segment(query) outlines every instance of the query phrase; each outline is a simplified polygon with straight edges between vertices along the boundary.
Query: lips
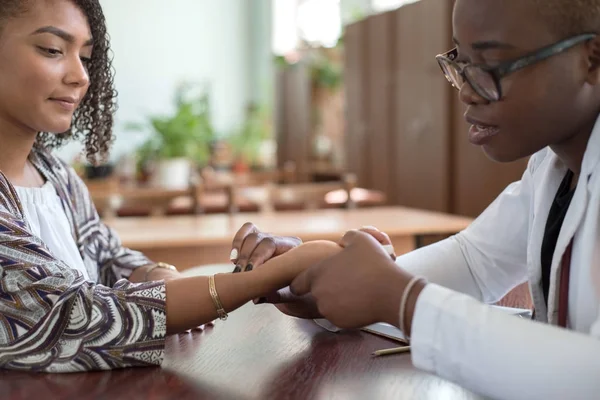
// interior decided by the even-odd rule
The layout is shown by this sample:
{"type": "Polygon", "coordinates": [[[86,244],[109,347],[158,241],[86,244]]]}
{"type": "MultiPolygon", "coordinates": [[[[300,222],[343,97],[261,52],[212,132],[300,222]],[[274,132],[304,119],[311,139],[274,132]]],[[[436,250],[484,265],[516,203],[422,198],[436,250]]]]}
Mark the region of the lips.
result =
{"type": "Polygon", "coordinates": [[[466,116],[466,121],[472,125],[469,131],[469,140],[472,144],[480,146],[485,144],[489,142],[492,138],[496,136],[500,133],[500,129],[498,126],[483,122],[479,120],[473,118],[469,116],[466,116]]]}
{"type": "Polygon", "coordinates": [[[78,99],[77,99],[73,97],[57,97],[48,99],[58,105],[64,109],[69,111],[73,111],[76,107],[78,103],[78,99]]]}

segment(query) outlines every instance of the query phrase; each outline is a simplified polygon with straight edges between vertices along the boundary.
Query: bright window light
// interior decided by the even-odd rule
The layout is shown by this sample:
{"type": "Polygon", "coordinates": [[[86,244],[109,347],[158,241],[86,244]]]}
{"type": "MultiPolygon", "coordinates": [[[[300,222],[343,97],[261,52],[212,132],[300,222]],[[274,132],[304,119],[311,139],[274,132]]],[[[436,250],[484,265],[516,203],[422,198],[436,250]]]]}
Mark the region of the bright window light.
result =
{"type": "Polygon", "coordinates": [[[383,12],[399,8],[403,5],[413,3],[420,0],[372,0],[372,7],[374,11],[379,12],[383,12]]]}

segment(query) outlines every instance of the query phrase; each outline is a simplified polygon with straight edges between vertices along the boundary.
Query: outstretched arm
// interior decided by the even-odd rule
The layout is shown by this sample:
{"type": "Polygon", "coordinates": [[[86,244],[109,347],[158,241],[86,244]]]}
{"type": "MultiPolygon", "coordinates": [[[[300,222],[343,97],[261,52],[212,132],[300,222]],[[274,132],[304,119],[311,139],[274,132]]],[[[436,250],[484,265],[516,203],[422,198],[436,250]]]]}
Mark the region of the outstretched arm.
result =
{"type": "MultiPolygon", "coordinates": [[[[308,242],[264,263],[261,267],[242,274],[220,274],[215,277],[215,283],[217,291],[224,308],[228,312],[235,310],[252,299],[263,297],[289,285],[297,275],[314,264],[319,262],[341,251],[341,246],[329,241],[308,242]]],[[[166,283],[167,299],[167,322],[168,332],[179,332],[212,321],[218,317],[208,289],[208,277],[194,277],[171,280],[166,283]]]]}

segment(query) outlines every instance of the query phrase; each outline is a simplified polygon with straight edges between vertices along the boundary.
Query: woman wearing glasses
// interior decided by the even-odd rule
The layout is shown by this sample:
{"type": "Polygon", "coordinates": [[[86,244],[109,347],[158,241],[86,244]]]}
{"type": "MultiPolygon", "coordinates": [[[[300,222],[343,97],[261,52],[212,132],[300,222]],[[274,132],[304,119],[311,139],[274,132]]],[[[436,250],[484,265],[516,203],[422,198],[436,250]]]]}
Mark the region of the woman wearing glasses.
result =
{"type": "MultiPolygon", "coordinates": [[[[591,399],[600,396],[600,121],[600,0],[456,0],[453,19],[455,49],[436,58],[448,80],[458,89],[460,98],[467,106],[466,119],[472,124],[468,138],[494,160],[507,162],[531,155],[530,162],[520,181],[511,184],[467,230],[449,239],[390,261],[376,240],[385,241],[381,233],[349,232],[341,242],[345,250],[301,273],[290,286],[296,295],[312,294],[321,315],[342,328],[361,327],[380,320],[398,326],[411,339],[413,364],[483,394],[498,399],[591,399]],[[534,321],[512,317],[483,304],[497,302],[515,286],[528,280],[535,308],[534,321]]],[[[254,247],[238,239],[236,249],[246,260],[254,247]]],[[[291,315],[315,317],[304,309],[283,309],[291,315]]]]}

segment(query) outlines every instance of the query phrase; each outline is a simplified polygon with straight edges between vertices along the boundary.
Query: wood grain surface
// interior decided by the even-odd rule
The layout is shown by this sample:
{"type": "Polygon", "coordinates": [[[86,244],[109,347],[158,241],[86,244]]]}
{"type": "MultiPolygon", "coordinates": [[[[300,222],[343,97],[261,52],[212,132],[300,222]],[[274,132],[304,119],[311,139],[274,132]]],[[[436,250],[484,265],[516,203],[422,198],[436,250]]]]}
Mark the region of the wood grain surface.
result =
{"type": "Polygon", "coordinates": [[[165,361],[162,368],[143,368],[115,371],[60,375],[34,374],[19,372],[0,372],[0,398],[8,400],[35,399],[175,399],[179,400],[192,399],[280,400],[287,399],[378,399],[429,399],[433,400],[482,399],[470,392],[444,380],[415,369],[411,363],[410,354],[373,358],[370,354],[375,350],[396,346],[397,343],[363,332],[328,333],[311,321],[295,319],[285,316],[269,305],[246,305],[230,315],[229,319],[205,330],[171,337],[167,341],[165,361]]]}

